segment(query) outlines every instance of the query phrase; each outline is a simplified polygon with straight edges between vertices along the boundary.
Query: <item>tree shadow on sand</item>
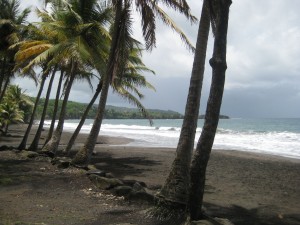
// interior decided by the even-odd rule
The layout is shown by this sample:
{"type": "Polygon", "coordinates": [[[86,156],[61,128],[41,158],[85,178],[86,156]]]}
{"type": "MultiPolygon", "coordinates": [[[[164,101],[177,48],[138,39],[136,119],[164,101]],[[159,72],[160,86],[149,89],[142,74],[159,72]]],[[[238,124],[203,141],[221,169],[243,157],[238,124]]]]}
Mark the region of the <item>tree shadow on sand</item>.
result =
{"type": "Polygon", "coordinates": [[[103,170],[107,172],[111,172],[113,174],[117,177],[122,178],[125,176],[132,176],[141,174],[146,171],[151,171],[151,167],[161,164],[160,163],[159,161],[151,160],[147,159],[147,157],[132,157],[128,156],[128,157],[117,158],[113,157],[113,155],[109,153],[104,153],[100,152],[102,153],[96,153],[93,157],[91,161],[91,164],[95,165],[96,169],[103,170]]]}
{"type": "Polygon", "coordinates": [[[32,190],[38,189],[42,187],[46,187],[49,186],[49,183],[60,180],[68,185],[70,179],[68,174],[61,174],[47,171],[47,173],[44,172],[44,170],[48,170],[43,166],[47,166],[49,162],[44,161],[44,164],[39,164],[42,162],[40,162],[28,159],[16,159],[4,160],[0,159],[0,187],[11,187],[26,183],[30,188],[32,190]],[[43,167],[38,166],[40,165],[43,167]]]}
{"type": "Polygon", "coordinates": [[[237,205],[233,205],[229,207],[224,207],[208,203],[205,204],[207,214],[208,214],[214,217],[228,218],[231,221],[236,225],[300,225],[300,214],[284,214],[279,211],[276,207],[268,205],[250,209],[247,209],[237,205]]]}

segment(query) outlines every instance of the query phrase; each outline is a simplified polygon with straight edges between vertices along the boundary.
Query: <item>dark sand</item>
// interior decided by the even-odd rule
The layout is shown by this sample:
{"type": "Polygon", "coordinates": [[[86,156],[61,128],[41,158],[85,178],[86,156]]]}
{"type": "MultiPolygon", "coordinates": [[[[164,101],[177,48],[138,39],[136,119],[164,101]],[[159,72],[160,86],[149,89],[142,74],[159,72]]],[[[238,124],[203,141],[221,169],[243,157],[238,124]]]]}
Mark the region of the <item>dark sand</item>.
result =
{"type": "MultiPolygon", "coordinates": [[[[144,217],[144,210],[148,207],[126,202],[121,198],[112,196],[107,192],[97,190],[82,171],[73,168],[69,169],[58,169],[45,160],[33,159],[26,159],[11,151],[0,151],[0,224],[14,224],[19,221],[25,224],[79,224],[115,224],[128,223],[141,225],[146,224],[159,224],[158,222],[144,217]]],[[[235,225],[300,225],[300,160],[267,155],[235,151],[217,151],[213,150],[208,167],[206,189],[204,201],[207,212],[214,216],[229,218],[235,225]]],[[[140,181],[144,181],[153,192],[158,191],[168,174],[175,155],[175,149],[159,148],[149,148],[121,146],[131,141],[124,138],[100,137],[92,163],[99,169],[111,172],[118,178],[133,179],[140,181]]],[[[21,137],[24,133],[24,126],[15,126],[10,129],[12,137],[0,137],[0,145],[16,146],[20,143],[21,137]]],[[[76,149],[85,141],[87,135],[80,135],[76,143],[76,149]]],[[[64,133],[61,144],[65,144],[70,134],[64,133]]]]}

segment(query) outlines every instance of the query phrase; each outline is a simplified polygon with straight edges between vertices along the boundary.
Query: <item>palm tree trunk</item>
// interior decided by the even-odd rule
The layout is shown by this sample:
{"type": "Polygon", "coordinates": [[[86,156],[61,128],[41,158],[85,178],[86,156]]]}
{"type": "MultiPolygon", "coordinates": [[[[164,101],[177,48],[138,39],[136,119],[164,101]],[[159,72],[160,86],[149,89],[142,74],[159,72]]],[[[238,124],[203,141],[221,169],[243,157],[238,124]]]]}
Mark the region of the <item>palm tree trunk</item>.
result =
{"type": "Polygon", "coordinates": [[[76,62],[72,62],[72,67],[70,77],[66,88],[64,97],[63,102],[61,108],[58,124],[51,138],[47,144],[43,147],[42,152],[45,152],[46,154],[50,153],[51,155],[53,154],[55,155],[58,148],[59,143],[61,138],[61,136],[63,129],[66,111],[68,100],[72,85],[76,75],[75,70],[77,64],[76,62]]]}
{"type": "MultiPolygon", "coordinates": [[[[2,88],[4,80],[5,74],[5,69],[6,65],[5,67],[6,61],[6,57],[4,57],[2,63],[0,78],[0,93],[2,93],[2,88]]],[[[3,98],[0,98],[0,103],[2,99],[3,98]]]]}
{"type": "Polygon", "coordinates": [[[214,140],[218,124],[225,81],[225,73],[227,68],[226,57],[227,34],[228,26],[229,8],[231,4],[231,0],[222,0],[220,6],[220,19],[217,26],[214,45],[213,56],[210,62],[213,70],[212,73],[212,81],[206,112],[205,120],[202,132],[198,142],[191,166],[191,181],[189,203],[189,208],[191,220],[200,220],[202,215],[201,208],[203,203],[203,199],[205,182],[205,175],[207,166],[214,140]]]}
{"type": "Polygon", "coordinates": [[[45,146],[51,138],[52,136],[55,124],[57,112],[58,110],[59,99],[62,83],[64,75],[64,71],[62,70],[61,69],[61,73],[57,89],[55,101],[54,106],[52,118],[51,124],[49,129],[47,137],[45,142],[44,145],[45,146]]]}
{"type": "Polygon", "coordinates": [[[188,96],[185,110],[185,114],[181,131],[176,153],[176,157],[173,163],[168,177],[158,196],[168,201],[186,206],[188,198],[189,176],[189,170],[191,161],[191,157],[194,145],[196,131],[198,118],[204,70],[205,68],[206,51],[210,25],[210,20],[208,6],[208,0],[203,1],[201,20],[200,21],[197,40],[192,72],[191,76],[188,96]]]}
{"type": "Polygon", "coordinates": [[[4,135],[6,136],[8,132],[9,123],[6,123],[5,126],[4,135]]]}
{"type": "Polygon", "coordinates": [[[114,22],[114,32],[112,36],[112,42],[109,57],[107,69],[106,73],[103,79],[103,84],[98,106],[97,113],[90,133],[84,145],[77,153],[73,159],[71,163],[78,165],[85,165],[89,163],[89,162],[97,140],[101,126],[106,104],[108,93],[110,82],[116,72],[116,68],[118,63],[117,61],[118,57],[118,51],[120,35],[121,17],[122,7],[123,1],[116,1],[116,10],[114,22]]]}
{"type": "Polygon", "coordinates": [[[5,82],[4,80],[4,84],[2,90],[0,94],[0,102],[1,102],[5,94],[7,88],[10,81],[10,76],[7,76],[5,82]]]}
{"type": "Polygon", "coordinates": [[[46,114],[49,100],[52,87],[53,82],[54,80],[55,74],[57,70],[57,66],[54,67],[51,78],[49,82],[48,89],[46,94],[45,103],[44,101],[44,106],[40,121],[38,128],[36,132],[36,134],[29,148],[29,150],[33,151],[37,150],[39,142],[43,127],[46,114]]]}
{"type": "Polygon", "coordinates": [[[69,154],[70,151],[75,142],[76,139],[84,123],[89,112],[95,101],[99,95],[101,91],[102,87],[102,82],[101,80],[99,84],[93,97],[88,105],[85,110],[77,127],[69,141],[64,151],[66,154],[69,154]]]}
{"type": "Polygon", "coordinates": [[[26,148],[26,144],[32,127],[34,121],[35,115],[37,109],[41,94],[43,90],[46,78],[47,78],[47,75],[42,75],[41,83],[40,86],[35,102],[33,111],[27,128],[22,140],[19,146],[18,145],[18,150],[22,150],[26,148]]]}

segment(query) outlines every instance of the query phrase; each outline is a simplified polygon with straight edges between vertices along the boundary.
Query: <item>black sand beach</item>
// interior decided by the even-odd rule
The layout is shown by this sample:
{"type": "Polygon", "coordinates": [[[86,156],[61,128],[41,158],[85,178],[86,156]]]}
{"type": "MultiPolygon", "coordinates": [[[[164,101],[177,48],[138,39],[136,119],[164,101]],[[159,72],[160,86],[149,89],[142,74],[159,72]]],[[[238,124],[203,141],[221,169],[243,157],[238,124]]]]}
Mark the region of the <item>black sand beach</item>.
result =
{"type": "MultiPolygon", "coordinates": [[[[86,175],[75,168],[59,169],[47,161],[43,160],[23,158],[18,152],[4,150],[0,152],[0,203],[0,224],[36,224],[119,224],[123,223],[134,224],[158,224],[157,221],[145,218],[144,211],[148,207],[124,201],[121,197],[116,197],[104,191],[97,190],[89,180],[86,175]]],[[[237,225],[300,225],[300,160],[267,155],[235,151],[218,151],[214,150],[209,163],[207,177],[205,199],[205,208],[208,213],[214,216],[227,218],[237,225]]],[[[158,191],[168,174],[170,167],[175,155],[175,150],[166,148],[149,148],[121,146],[131,141],[124,138],[100,137],[97,145],[92,163],[99,169],[110,172],[116,177],[126,179],[133,179],[145,182],[152,192],[158,191]]],[[[10,131],[11,137],[0,137],[0,145],[17,146],[20,142],[25,126],[13,126],[10,131]]],[[[76,149],[84,142],[86,135],[81,134],[76,143],[76,149]]],[[[62,146],[66,143],[70,134],[64,133],[61,141],[62,146]]]]}

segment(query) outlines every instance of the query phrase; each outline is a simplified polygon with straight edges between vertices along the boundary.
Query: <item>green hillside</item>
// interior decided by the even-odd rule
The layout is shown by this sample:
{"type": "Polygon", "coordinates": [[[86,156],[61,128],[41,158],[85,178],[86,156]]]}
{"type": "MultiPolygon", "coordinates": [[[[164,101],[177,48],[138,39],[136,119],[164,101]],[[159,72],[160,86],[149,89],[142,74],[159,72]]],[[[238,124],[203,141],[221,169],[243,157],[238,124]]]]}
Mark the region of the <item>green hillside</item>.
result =
{"type": "MultiPolygon", "coordinates": [[[[108,105],[106,107],[104,119],[142,119],[144,118],[140,112],[135,108],[119,107],[108,105]]],[[[67,110],[66,119],[78,119],[79,120],[87,105],[88,104],[75,102],[73,100],[68,102],[67,110]]],[[[177,112],[169,110],[164,110],[150,109],[148,111],[152,119],[179,119],[183,118],[183,115],[177,112]]],[[[46,119],[51,119],[53,112],[54,104],[54,100],[50,99],[46,115],[46,119]]],[[[37,118],[39,118],[42,112],[45,99],[41,98],[37,111],[37,118]]],[[[96,115],[97,105],[94,105],[91,109],[88,116],[89,119],[93,119],[96,115]]],[[[60,101],[60,105],[61,103],[63,101],[60,101]]]]}

